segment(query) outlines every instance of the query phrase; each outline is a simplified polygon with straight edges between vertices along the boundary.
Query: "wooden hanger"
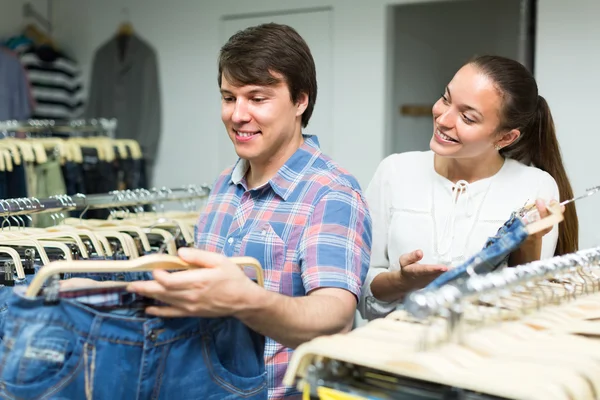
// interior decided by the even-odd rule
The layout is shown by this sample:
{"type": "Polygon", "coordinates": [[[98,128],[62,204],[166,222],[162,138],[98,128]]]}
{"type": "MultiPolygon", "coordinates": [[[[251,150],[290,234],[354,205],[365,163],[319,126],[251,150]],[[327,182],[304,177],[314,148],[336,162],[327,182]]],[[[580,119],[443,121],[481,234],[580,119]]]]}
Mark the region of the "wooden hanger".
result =
{"type": "Polygon", "coordinates": [[[64,256],[67,261],[73,261],[73,254],[72,254],[70,249],[69,248],[65,243],[57,241],[49,241],[44,239],[40,239],[42,240],[39,240],[42,246],[46,249],[51,249],[49,248],[61,250],[64,256]]]}
{"type": "Polygon", "coordinates": [[[6,138],[1,141],[15,145],[19,149],[21,154],[24,161],[29,162],[35,162],[35,154],[32,146],[29,140],[18,139],[10,138],[6,138]]]}
{"type": "Polygon", "coordinates": [[[142,228],[138,226],[113,223],[110,223],[105,226],[99,226],[94,229],[97,231],[115,231],[125,233],[135,233],[139,237],[144,251],[146,252],[150,252],[152,251],[147,235],[142,228]]]}
{"type": "Polygon", "coordinates": [[[4,254],[9,255],[13,262],[17,273],[17,277],[22,280],[26,278],[25,270],[24,269],[20,256],[17,251],[10,247],[0,246],[0,253],[4,254]]]}
{"type": "MultiPolygon", "coordinates": [[[[38,272],[27,289],[26,296],[31,297],[37,296],[45,281],[51,276],[63,273],[88,273],[92,272],[103,273],[126,272],[151,271],[158,269],[171,270],[184,270],[198,268],[185,262],[180,258],[175,256],[153,254],[141,257],[135,260],[117,261],[74,261],[70,262],[62,261],[54,262],[47,265],[38,272]]],[[[249,266],[255,270],[257,282],[261,287],[264,287],[264,280],[262,267],[258,261],[251,257],[231,257],[229,260],[241,267],[249,266]]]]}
{"type": "Polygon", "coordinates": [[[567,371],[556,379],[550,381],[544,373],[529,369],[526,374],[513,363],[490,365],[482,364],[486,367],[477,371],[460,368],[456,363],[440,354],[424,352],[410,352],[403,348],[396,349],[393,343],[383,343],[379,341],[354,338],[350,334],[321,337],[300,345],[295,351],[284,378],[284,384],[293,385],[297,377],[305,376],[306,370],[317,359],[323,358],[358,365],[399,376],[455,387],[459,387],[506,398],[542,400],[551,399],[569,399],[562,386],[569,381],[571,386],[580,386],[585,388],[581,381],[577,381],[577,377],[567,371]],[[507,382],[518,380],[520,385],[513,385],[507,382]]]}
{"type": "MultiPolygon", "coordinates": [[[[31,232],[31,234],[23,237],[35,239],[67,239],[74,242],[77,246],[83,258],[89,258],[89,254],[86,246],[83,242],[80,236],[75,233],[70,232],[66,231],[60,232],[31,232]]],[[[21,232],[27,232],[27,229],[26,229],[21,232]]]]}
{"type": "Polygon", "coordinates": [[[13,172],[13,160],[9,150],[7,149],[1,149],[0,151],[5,163],[5,170],[9,172],[13,172]]]}
{"type": "Polygon", "coordinates": [[[100,238],[90,229],[79,228],[67,225],[60,225],[52,227],[46,228],[47,232],[59,232],[68,231],[78,235],[80,237],[89,239],[95,252],[99,256],[104,256],[105,254],[104,247],[102,243],[100,238]]]}
{"type": "Polygon", "coordinates": [[[127,20],[125,21],[124,21],[118,26],[117,33],[118,36],[130,36],[134,34],[134,32],[133,25],[127,20]]]}
{"type": "Polygon", "coordinates": [[[548,212],[549,210],[549,215],[544,218],[540,219],[536,221],[526,225],[526,230],[530,236],[553,226],[563,221],[564,217],[559,204],[553,204],[547,206],[548,212]]]}
{"type": "Polygon", "coordinates": [[[31,247],[35,248],[40,258],[42,265],[46,265],[50,262],[46,252],[42,244],[38,240],[32,239],[28,237],[23,237],[21,238],[0,238],[0,245],[11,247],[31,247]]]}

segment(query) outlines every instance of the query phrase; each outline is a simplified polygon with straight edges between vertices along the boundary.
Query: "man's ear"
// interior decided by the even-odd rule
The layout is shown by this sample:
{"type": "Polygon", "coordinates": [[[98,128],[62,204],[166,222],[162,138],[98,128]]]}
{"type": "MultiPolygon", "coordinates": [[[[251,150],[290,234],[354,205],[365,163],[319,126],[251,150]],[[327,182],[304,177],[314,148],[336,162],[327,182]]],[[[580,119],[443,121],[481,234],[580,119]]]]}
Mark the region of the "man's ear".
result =
{"type": "Polygon", "coordinates": [[[304,112],[308,106],[309,97],[306,93],[302,92],[300,94],[296,103],[297,111],[296,116],[301,116],[304,112]]]}

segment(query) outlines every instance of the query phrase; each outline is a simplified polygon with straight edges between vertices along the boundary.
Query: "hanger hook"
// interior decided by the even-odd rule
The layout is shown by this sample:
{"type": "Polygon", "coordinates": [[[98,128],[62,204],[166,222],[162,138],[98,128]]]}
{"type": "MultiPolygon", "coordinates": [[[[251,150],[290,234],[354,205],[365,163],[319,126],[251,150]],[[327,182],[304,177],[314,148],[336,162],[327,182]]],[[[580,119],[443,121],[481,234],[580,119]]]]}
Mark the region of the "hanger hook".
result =
{"type": "Polygon", "coordinates": [[[10,212],[10,205],[7,203],[9,207],[8,206],[8,210],[4,205],[6,202],[5,200],[1,199],[0,200],[0,205],[2,206],[3,214],[3,220],[1,226],[0,224],[0,229],[3,231],[5,227],[5,223],[8,222],[8,218],[7,216],[10,212]]]}
{"type": "MultiPolygon", "coordinates": [[[[87,199],[86,195],[79,193],[78,193],[73,197],[82,198],[85,205],[84,209],[80,215],[79,216],[79,224],[82,225],[83,225],[83,216],[86,214],[90,207],[86,200],[88,200],[87,199]]],[[[76,207],[76,203],[74,201],[74,203],[76,207]]]]}
{"type": "MultiPolygon", "coordinates": [[[[28,198],[22,198],[21,200],[23,201],[27,210],[33,210],[34,208],[33,202],[28,198]]],[[[29,221],[32,226],[33,224],[33,220],[30,214],[28,212],[26,215],[25,213],[25,218],[29,221]]]]}
{"type": "MultiPolygon", "coordinates": [[[[17,214],[15,217],[16,217],[17,227],[19,229],[24,229],[25,227],[25,223],[21,216],[17,214]]],[[[11,201],[15,203],[19,210],[19,212],[25,211],[24,210],[24,209],[19,202],[19,199],[11,199],[11,201]]]]}
{"type": "Polygon", "coordinates": [[[176,244],[178,239],[182,236],[182,231],[177,222],[169,219],[163,218],[159,218],[157,222],[149,227],[148,229],[156,228],[155,227],[160,225],[165,222],[169,223],[173,223],[176,227],[176,233],[173,237],[166,241],[162,243],[158,251],[158,254],[163,254],[167,248],[170,243],[174,243],[176,244]]]}

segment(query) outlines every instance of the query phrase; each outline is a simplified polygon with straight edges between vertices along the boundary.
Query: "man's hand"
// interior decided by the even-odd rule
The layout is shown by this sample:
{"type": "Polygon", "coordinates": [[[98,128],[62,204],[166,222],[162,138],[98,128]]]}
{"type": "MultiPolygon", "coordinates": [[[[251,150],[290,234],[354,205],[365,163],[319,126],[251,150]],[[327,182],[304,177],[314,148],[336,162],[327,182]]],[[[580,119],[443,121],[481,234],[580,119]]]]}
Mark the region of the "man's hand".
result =
{"type": "Polygon", "coordinates": [[[444,265],[419,264],[418,262],[423,258],[423,252],[420,250],[416,250],[405,254],[400,257],[400,264],[401,268],[399,272],[398,282],[401,292],[406,293],[423,288],[433,281],[439,276],[448,270],[448,267],[444,265]]]}
{"type": "Polygon", "coordinates": [[[253,281],[249,279],[241,269],[222,255],[191,248],[181,248],[178,255],[188,263],[200,268],[171,273],[161,270],[154,271],[154,281],[140,281],[131,283],[128,287],[129,291],[156,299],[170,305],[166,307],[148,307],[146,313],[163,317],[185,317],[189,316],[204,317],[219,317],[234,316],[236,312],[242,309],[244,302],[244,295],[249,291],[260,289],[253,281]]]}

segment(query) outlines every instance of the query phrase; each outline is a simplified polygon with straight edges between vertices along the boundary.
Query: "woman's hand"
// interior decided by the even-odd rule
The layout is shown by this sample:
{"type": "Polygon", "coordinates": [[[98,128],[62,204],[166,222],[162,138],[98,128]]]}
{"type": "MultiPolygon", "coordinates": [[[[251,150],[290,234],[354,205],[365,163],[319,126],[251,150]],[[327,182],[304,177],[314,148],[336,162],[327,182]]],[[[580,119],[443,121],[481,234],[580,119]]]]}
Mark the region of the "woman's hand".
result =
{"type": "Polygon", "coordinates": [[[448,267],[444,265],[430,265],[417,263],[423,258],[423,253],[420,249],[403,255],[399,259],[401,269],[398,271],[390,271],[379,274],[371,283],[371,290],[375,298],[381,301],[391,302],[401,300],[410,292],[423,288],[443,273],[447,271],[448,267]]]}
{"type": "MultiPolygon", "coordinates": [[[[541,258],[542,245],[543,237],[552,230],[553,226],[547,228],[528,236],[518,249],[513,252],[509,257],[509,266],[515,266],[524,264],[538,260],[541,258]]],[[[543,200],[537,199],[535,205],[541,219],[548,217],[550,213],[546,204],[543,200]]],[[[553,200],[548,204],[553,205],[557,204],[557,200],[553,200]]],[[[561,207],[561,212],[564,212],[564,206],[561,207]]]]}
{"type": "Polygon", "coordinates": [[[425,287],[439,276],[448,270],[448,267],[444,265],[435,265],[421,264],[417,263],[423,258],[423,252],[420,250],[416,250],[412,252],[402,255],[400,258],[399,284],[402,292],[407,293],[416,290],[421,289],[425,287]]]}

